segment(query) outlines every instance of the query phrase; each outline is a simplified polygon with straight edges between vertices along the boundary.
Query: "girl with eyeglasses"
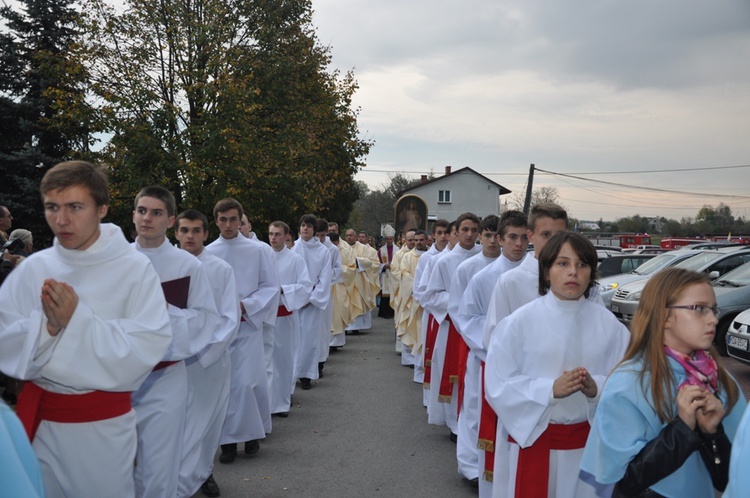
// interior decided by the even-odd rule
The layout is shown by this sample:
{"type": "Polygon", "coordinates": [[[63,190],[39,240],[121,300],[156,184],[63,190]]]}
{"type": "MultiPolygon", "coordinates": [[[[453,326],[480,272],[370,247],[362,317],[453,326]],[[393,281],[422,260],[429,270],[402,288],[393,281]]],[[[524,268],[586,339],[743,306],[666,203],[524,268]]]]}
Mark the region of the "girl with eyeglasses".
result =
{"type": "Polygon", "coordinates": [[[613,497],[714,497],[714,489],[723,491],[727,484],[731,443],[746,405],[736,382],[721,365],[712,345],[718,320],[715,295],[706,274],[680,269],[666,269],[651,278],[645,288],[631,327],[631,341],[624,358],[605,384],[581,465],[583,470],[592,474],[599,483],[615,484],[613,497]]]}

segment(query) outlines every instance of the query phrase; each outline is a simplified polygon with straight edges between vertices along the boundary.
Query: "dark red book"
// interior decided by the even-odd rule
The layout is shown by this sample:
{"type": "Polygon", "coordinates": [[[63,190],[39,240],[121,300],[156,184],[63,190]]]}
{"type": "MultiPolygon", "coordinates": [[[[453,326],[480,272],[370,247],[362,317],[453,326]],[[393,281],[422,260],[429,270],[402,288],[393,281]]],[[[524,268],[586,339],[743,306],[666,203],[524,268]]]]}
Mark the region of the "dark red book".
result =
{"type": "Polygon", "coordinates": [[[187,308],[190,283],[190,276],[184,277],[164,282],[161,283],[166,301],[176,307],[183,309],[187,308]]]}

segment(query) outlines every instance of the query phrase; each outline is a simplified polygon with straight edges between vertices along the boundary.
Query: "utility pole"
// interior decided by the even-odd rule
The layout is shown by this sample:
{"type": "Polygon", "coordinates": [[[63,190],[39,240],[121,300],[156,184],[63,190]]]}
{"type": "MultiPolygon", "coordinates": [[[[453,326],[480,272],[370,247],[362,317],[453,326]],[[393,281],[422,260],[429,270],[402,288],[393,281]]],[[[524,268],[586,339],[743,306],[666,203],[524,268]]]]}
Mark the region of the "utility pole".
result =
{"type": "Polygon", "coordinates": [[[529,215],[533,186],[533,181],[535,165],[530,163],[529,175],[527,183],[527,190],[524,205],[523,211],[525,215],[529,215]]]}

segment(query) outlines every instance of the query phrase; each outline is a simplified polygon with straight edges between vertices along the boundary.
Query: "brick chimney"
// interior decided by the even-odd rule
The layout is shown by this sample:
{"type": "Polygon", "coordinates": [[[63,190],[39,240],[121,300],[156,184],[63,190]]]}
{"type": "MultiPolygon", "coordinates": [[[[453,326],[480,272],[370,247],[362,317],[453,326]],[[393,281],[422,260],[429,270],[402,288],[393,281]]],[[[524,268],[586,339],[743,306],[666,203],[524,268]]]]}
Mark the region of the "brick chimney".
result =
{"type": "Polygon", "coordinates": [[[445,175],[447,175],[451,174],[451,166],[445,166],[445,175]]]}
{"type": "Polygon", "coordinates": [[[421,184],[423,184],[427,183],[428,179],[427,175],[423,175],[425,174],[421,175],[421,184]]]}

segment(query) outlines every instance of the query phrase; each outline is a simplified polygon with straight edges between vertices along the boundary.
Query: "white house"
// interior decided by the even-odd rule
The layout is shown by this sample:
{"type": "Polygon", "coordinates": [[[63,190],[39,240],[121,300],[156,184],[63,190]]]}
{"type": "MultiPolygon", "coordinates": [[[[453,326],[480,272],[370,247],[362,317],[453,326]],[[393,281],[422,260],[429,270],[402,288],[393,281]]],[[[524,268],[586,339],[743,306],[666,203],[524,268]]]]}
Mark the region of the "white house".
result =
{"type": "Polygon", "coordinates": [[[432,221],[442,218],[452,221],[465,212],[473,212],[481,218],[490,214],[499,215],[501,210],[500,196],[511,193],[511,191],[468,167],[461,168],[452,173],[451,166],[446,166],[444,176],[428,180],[426,175],[422,175],[422,183],[401,192],[398,196],[409,195],[416,195],[424,199],[428,208],[428,220],[432,221]]]}

